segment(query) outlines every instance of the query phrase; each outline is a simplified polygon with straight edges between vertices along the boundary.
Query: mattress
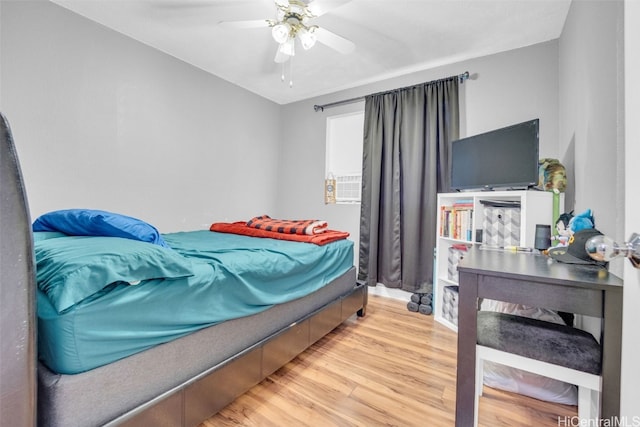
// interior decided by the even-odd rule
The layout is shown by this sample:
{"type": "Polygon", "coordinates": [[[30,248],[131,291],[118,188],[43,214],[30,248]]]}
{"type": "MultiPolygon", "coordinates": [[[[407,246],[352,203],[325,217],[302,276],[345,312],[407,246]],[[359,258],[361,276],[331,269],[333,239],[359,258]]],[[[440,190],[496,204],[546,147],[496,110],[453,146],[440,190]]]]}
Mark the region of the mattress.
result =
{"type": "MultiPolygon", "coordinates": [[[[226,321],[120,360],[77,375],[68,375],[53,373],[40,363],[38,367],[38,426],[43,427],[77,427],[100,426],[131,410],[157,397],[169,394],[186,383],[191,383],[194,378],[223,363],[244,350],[252,347],[285,328],[344,296],[351,294],[356,287],[355,268],[352,269],[318,290],[306,296],[283,304],[279,304],[257,314],[226,321]]],[[[159,419],[157,425],[165,425],[159,419]]]]}
{"type": "Polygon", "coordinates": [[[145,280],[135,285],[116,283],[107,287],[63,311],[57,310],[48,295],[39,288],[37,296],[39,358],[51,371],[64,374],[74,374],[90,370],[190,334],[201,329],[229,320],[254,315],[277,305],[301,298],[318,290],[350,269],[353,264],[353,243],[347,239],[320,246],[311,244],[250,237],[207,231],[162,234],[171,249],[191,260],[193,275],[181,278],[145,280]]]}

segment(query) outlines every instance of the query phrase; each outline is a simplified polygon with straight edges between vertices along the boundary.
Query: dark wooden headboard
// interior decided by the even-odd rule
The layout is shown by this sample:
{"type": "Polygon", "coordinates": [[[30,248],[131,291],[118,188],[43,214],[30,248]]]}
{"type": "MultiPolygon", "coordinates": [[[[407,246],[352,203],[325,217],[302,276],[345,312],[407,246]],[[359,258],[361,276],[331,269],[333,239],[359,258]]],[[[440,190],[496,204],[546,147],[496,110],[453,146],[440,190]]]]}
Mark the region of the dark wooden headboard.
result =
{"type": "Polygon", "coordinates": [[[33,244],[30,218],[23,180],[10,128],[4,115],[0,115],[0,286],[0,426],[36,426],[36,351],[35,286],[33,244]]]}

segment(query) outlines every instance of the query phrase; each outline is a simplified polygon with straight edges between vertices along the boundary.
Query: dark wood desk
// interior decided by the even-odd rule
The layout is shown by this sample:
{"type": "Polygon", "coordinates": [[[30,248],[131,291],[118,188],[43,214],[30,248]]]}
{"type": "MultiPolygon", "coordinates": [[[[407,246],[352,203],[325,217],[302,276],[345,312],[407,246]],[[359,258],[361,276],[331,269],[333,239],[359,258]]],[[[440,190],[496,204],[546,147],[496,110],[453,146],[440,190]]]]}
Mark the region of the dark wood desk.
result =
{"type": "Polygon", "coordinates": [[[565,264],[554,261],[545,256],[525,253],[516,253],[482,250],[474,247],[458,265],[459,279],[457,373],[456,406],[456,427],[473,427],[474,416],[475,368],[477,329],[477,313],[479,297],[603,318],[600,341],[602,346],[602,385],[600,418],[607,419],[620,415],[620,377],[622,310],[622,280],[597,267],[565,264]]]}

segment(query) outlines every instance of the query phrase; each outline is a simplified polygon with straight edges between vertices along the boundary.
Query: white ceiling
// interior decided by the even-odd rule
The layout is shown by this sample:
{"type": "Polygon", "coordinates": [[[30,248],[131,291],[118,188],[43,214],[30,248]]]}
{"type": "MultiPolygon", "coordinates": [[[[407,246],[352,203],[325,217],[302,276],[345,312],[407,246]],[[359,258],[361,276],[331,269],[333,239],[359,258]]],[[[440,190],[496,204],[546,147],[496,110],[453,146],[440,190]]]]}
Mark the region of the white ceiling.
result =
{"type": "Polygon", "coordinates": [[[274,62],[277,43],[272,39],[269,27],[240,29],[218,24],[223,21],[270,19],[275,17],[276,7],[273,0],[50,0],[55,3],[275,102],[284,104],[357,86],[412,72],[547,41],[560,37],[571,0],[315,0],[316,4],[329,11],[310,22],[352,41],[357,46],[352,53],[342,54],[319,42],[307,52],[298,47],[292,65],[294,87],[280,81],[283,66],[274,62]]]}

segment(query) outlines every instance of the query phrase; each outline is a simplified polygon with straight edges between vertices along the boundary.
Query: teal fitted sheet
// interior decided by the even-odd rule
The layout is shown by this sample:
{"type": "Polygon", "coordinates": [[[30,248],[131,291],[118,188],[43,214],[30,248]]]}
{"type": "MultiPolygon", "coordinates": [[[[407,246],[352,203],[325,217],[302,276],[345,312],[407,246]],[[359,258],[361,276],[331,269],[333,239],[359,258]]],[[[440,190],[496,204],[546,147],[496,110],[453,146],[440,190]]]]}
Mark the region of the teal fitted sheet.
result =
{"type": "Polygon", "coordinates": [[[243,236],[207,231],[162,234],[170,248],[191,261],[193,276],[175,279],[160,279],[146,280],[134,286],[120,282],[112,284],[59,314],[45,293],[37,289],[38,337],[39,359],[55,373],[74,374],[93,369],[220,322],[257,313],[276,305],[302,297],[316,291],[344,273],[353,266],[353,241],[341,240],[322,246],[312,244],[243,236]]]}

